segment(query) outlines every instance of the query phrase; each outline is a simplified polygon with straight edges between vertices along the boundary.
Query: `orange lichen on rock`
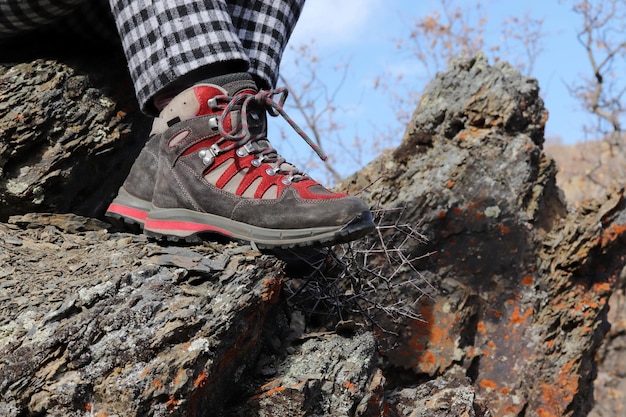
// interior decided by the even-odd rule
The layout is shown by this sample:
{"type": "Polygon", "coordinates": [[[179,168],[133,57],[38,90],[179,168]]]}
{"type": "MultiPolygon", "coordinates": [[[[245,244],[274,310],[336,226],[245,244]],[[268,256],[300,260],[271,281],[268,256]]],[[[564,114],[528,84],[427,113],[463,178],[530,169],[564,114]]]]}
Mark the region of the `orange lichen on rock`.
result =
{"type": "MultiPolygon", "coordinates": [[[[282,380],[280,378],[276,378],[264,384],[260,388],[260,392],[252,397],[253,399],[257,399],[266,397],[270,397],[276,394],[288,389],[288,387],[282,384],[282,380]]],[[[305,380],[295,384],[293,388],[297,388],[302,385],[307,381],[305,380]]]]}
{"type": "Polygon", "coordinates": [[[483,321],[479,321],[477,325],[477,330],[481,335],[485,335],[486,333],[486,329],[485,324],[483,321]]]}
{"type": "Polygon", "coordinates": [[[168,400],[165,404],[166,408],[171,411],[178,406],[179,402],[175,397],[174,395],[170,395],[169,399],[168,400]]]}
{"type": "Polygon", "coordinates": [[[287,387],[283,385],[282,385],[270,389],[266,391],[259,395],[259,397],[263,396],[265,397],[269,397],[274,395],[287,389],[287,387]]]}
{"type": "Polygon", "coordinates": [[[149,373],[152,368],[149,366],[148,366],[141,372],[140,377],[143,378],[149,373]]]}
{"type": "Polygon", "coordinates": [[[494,390],[498,388],[498,386],[494,381],[487,379],[483,379],[479,382],[479,386],[484,389],[494,389],[494,390]]]}
{"type": "Polygon", "coordinates": [[[588,310],[589,309],[597,309],[599,305],[596,301],[588,300],[585,299],[581,300],[575,305],[573,309],[576,311],[583,312],[588,310]]]}
{"type": "Polygon", "coordinates": [[[179,383],[180,383],[182,375],[183,377],[185,372],[183,369],[179,369],[176,376],[174,377],[173,382],[176,387],[179,383]]]}
{"type": "Polygon", "coordinates": [[[436,363],[436,358],[433,352],[426,350],[420,355],[418,360],[421,367],[425,372],[429,373],[435,371],[436,363]]]}
{"type": "Polygon", "coordinates": [[[343,385],[343,387],[353,393],[356,393],[358,390],[355,384],[349,381],[346,381],[343,385]]]}
{"type": "Polygon", "coordinates": [[[604,293],[609,293],[612,289],[612,287],[610,283],[606,282],[598,282],[593,284],[593,291],[597,293],[603,294],[604,293]]]}
{"type": "Polygon", "coordinates": [[[522,314],[520,314],[520,310],[519,306],[514,306],[513,314],[512,315],[509,321],[513,324],[520,324],[526,322],[527,319],[532,316],[533,311],[534,311],[532,307],[530,307],[522,314]]]}
{"type": "Polygon", "coordinates": [[[394,356],[403,366],[416,367],[422,372],[431,374],[450,365],[454,351],[457,346],[454,335],[455,325],[459,320],[458,314],[447,311],[444,299],[434,304],[425,303],[420,306],[419,312],[423,320],[412,320],[409,326],[408,339],[398,349],[394,349],[394,356]]]}
{"type": "Polygon", "coordinates": [[[279,379],[281,378],[276,378],[262,385],[260,388],[263,391],[265,391],[280,385],[281,380],[279,379]]]}
{"type": "Polygon", "coordinates": [[[261,296],[263,301],[269,301],[275,299],[275,298],[280,290],[281,284],[279,278],[274,277],[270,279],[265,279],[263,282],[265,289],[261,296]]]}
{"type": "Polygon", "coordinates": [[[570,360],[563,366],[559,372],[557,379],[554,383],[540,383],[542,405],[537,409],[537,413],[541,416],[548,417],[557,416],[561,415],[561,410],[567,410],[579,389],[578,376],[572,369],[576,363],[575,360],[570,360]]]}
{"type": "Polygon", "coordinates": [[[601,242],[603,247],[609,243],[613,242],[619,238],[626,233],[626,224],[613,224],[603,231],[601,242]]]}
{"type": "Polygon", "coordinates": [[[194,387],[199,388],[203,387],[206,383],[208,380],[208,375],[205,369],[202,369],[201,373],[196,378],[194,381],[194,387]]]}
{"type": "Polygon", "coordinates": [[[532,286],[534,281],[534,277],[532,275],[528,274],[523,277],[521,281],[522,285],[528,286],[532,286]]]}

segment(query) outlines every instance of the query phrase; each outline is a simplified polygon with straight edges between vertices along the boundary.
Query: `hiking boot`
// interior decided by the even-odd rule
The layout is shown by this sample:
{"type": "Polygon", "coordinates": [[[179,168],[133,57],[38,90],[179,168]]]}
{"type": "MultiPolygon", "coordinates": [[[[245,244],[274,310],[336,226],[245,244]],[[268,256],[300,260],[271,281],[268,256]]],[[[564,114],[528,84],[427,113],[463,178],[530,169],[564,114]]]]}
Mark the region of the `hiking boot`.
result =
{"type": "Polygon", "coordinates": [[[152,135],[138,156],[121,188],[119,189],[118,194],[109,206],[105,215],[118,229],[139,232],[143,229],[144,222],[152,205],[152,199],[158,163],[158,157],[159,139],[158,135],[152,135]]]}
{"type": "Polygon", "coordinates": [[[266,110],[273,116],[282,115],[315,148],[312,143],[285,114],[282,108],[287,90],[258,91],[249,74],[233,74],[214,84],[199,84],[180,93],[163,110],[154,123],[152,133],[160,136],[159,161],[151,209],[145,221],[144,231],[148,236],[194,242],[201,240],[204,234],[219,234],[235,239],[253,242],[260,247],[280,247],[285,248],[314,245],[330,245],[359,238],[375,229],[371,214],[365,203],[358,198],[332,192],[325,188],[284,160],[271,146],[266,136],[266,110]],[[278,94],[282,97],[278,103],[271,98],[278,94]]]}

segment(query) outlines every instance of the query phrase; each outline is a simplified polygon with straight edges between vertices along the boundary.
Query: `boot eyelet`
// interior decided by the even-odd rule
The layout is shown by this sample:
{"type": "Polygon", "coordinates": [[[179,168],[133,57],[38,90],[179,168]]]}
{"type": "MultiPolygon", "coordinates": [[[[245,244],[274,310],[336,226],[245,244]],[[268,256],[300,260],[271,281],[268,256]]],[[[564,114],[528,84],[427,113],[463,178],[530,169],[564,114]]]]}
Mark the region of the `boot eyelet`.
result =
{"type": "Polygon", "coordinates": [[[272,176],[274,176],[276,173],[277,172],[273,169],[270,168],[266,169],[266,171],[267,175],[272,176]]]}
{"type": "Polygon", "coordinates": [[[246,155],[246,151],[242,148],[240,148],[236,150],[236,154],[240,157],[244,157],[246,155]]]}
{"type": "Polygon", "coordinates": [[[251,161],[251,164],[255,167],[259,167],[262,163],[259,159],[255,159],[251,161]]]}
{"type": "Polygon", "coordinates": [[[280,181],[285,185],[291,185],[292,183],[292,182],[289,178],[285,178],[280,181]]]}
{"type": "Polygon", "coordinates": [[[198,152],[198,156],[201,158],[204,165],[211,165],[214,161],[214,155],[209,151],[205,149],[203,149],[198,152]]]}
{"type": "Polygon", "coordinates": [[[219,123],[217,118],[210,118],[208,121],[209,128],[213,131],[217,131],[219,128],[219,123]]]}

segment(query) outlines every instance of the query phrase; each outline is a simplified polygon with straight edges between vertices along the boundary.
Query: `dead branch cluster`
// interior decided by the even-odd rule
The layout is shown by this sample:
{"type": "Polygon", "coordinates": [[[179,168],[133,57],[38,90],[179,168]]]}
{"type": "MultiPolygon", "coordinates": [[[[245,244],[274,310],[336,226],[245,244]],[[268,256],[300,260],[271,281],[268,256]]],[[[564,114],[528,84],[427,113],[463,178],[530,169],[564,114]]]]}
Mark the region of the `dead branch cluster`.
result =
{"type": "Polygon", "coordinates": [[[309,262],[312,271],[302,278],[287,281],[283,289],[287,301],[292,308],[303,311],[307,316],[323,317],[325,323],[344,323],[348,321],[356,321],[388,331],[384,323],[396,322],[400,319],[421,319],[415,307],[420,298],[433,290],[432,286],[415,265],[430,254],[413,255],[414,247],[424,246],[425,238],[417,229],[417,225],[402,222],[403,209],[377,209],[374,213],[377,224],[376,231],[363,239],[326,249],[316,261],[309,262]]]}

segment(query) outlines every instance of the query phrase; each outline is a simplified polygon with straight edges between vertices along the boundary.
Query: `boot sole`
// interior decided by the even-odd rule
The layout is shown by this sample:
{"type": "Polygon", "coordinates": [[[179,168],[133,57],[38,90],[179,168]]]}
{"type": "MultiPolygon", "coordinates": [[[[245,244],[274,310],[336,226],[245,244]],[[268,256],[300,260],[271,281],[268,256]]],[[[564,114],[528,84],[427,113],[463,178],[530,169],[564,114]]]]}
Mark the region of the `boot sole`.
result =
{"type": "Polygon", "coordinates": [[[129,194],[122,186],[119,191],[118,195],[109,206],[104,216],[118,229],[124,231],[129,231],[135,233],[141,233],[143,229],[145,221],[152,206],[151,201],[142,200],[129,194]]]}
{"type": "Polygon", "coordinates": [[[153,207],[144,225],[144,233],[148,236],[161,240],[178,241],[184,241],[190,243],[198,243],[205,240],[211,240],[210,236],[215,234],[242,241],[253,242],[260,248],[281,248],[286,249],[299,247],[318,246],[329,246],[354,240],[366,235],[375,229],[371,212],[364,211],[345,224],[337,226],[296,229],[269,229],[255,226],[206,213],[201,213],[184,209],[159,209],[153,207]],[[208,235],[208,239],[203,238],[208,235]]]}

